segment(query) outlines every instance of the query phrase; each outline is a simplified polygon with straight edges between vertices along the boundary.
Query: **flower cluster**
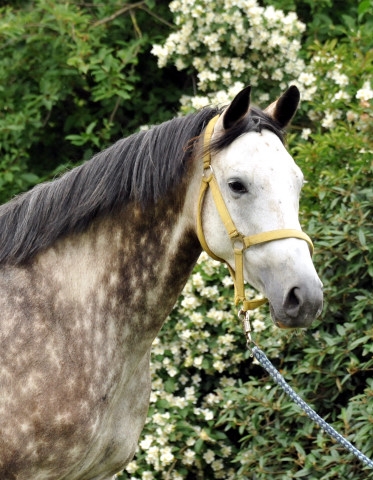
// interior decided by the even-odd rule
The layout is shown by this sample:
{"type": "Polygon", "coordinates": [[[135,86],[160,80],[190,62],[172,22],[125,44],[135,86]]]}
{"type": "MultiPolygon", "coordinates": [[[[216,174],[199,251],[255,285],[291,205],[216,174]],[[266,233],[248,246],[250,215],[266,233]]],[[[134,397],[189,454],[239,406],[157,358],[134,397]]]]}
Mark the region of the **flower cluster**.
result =
{"type": "Polygon", "coordinates": [[[287,14],[271,6],[261,7],[256,0],[217,0],[213,2],[206,0],[175,0],[169,4],[179,29],[170,35],[163,45],[154,45],[152,52],[158,59],[158,64],[161,68],[171,61],[179,70],[186,69],[197,76],[197,89],[205,94],[193,97],[183,97],[184,112],[189,104],[199,109],[207,104],[227,104],[246,82],[256,87],[258,102],[267,102],[269,98],[268,94],[275,96],[304,71],[305,65],[298,55],[300,48],[300,38],[305,29],[305,25],[299,21],[295,13],[291,12],[287,14]]]}
{"type": "MultiPolygon", "coordinates": [[[[180,480],[186,478],[188,472],[194,473],[197,479],[199,472],[209,472],[210,478],[236,479],[232,461],[238,451],[223,430],[217,426],[222,410],[230,408],[230,401],[223,401],[224,389],[237,387],[238,368],[246,362],[250,363],[240,325],[232,311],[233,299],[233,284],[226,267],[202,253],[194,272],[187,283],[179,300],[160,335],[153,343],[151,364],[152,386],[149,414],[139,445],[137,455],[119,478],[137,479],[164,479],[180,480]]],[[[263,312],[258,310],[252,313],[252,326],[257,336],[267,334],[271,343],[272,322],[267,329],[263,312]]],[[[247,295],[252,299],[256,295],[254,291],[247,289],[247,295]]]]}
{"type": "MultiPolygon", "coordinates": [[[[354,124],[356,128],[363,130],[367,128],[368,120],[372,121],[369,112],[373,98],[372,79],[364,68],[363,53],[355,51],[352,55],[347,46],[342,44],[338,48],[332,43],[320,47],[317,52],[313,55],[309,64],[294,83],[298,86],[302,94],[303,106],[307,111],[308,116],[312,122],[320,125],[325,129],[329,130],[335,128],[338,122],[346,122],[354,124]]],[[[307,139],[312,131],[306,127],[302,133],[302,139],[307,139]]]]}

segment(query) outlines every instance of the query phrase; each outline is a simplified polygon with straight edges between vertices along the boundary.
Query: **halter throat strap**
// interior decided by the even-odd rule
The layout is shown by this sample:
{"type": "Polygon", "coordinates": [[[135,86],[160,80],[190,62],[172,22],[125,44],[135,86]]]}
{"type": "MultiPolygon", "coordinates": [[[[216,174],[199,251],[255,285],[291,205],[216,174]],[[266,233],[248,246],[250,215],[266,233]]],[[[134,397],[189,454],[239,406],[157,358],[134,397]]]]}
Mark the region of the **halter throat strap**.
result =
{"type": "Polygon", "coordinates": [[[206,128],[204,138],[203,153],[203,174],[198,203],[197,224],[197,235],[202,247],[213,259],[227,264],[230,273],[234,283],[235,291],[235,306],[242,304],[242,310],[246,311],[254,309],[267,302],[266,298],[254,300],[248,300],[245,295],[243,262],[244,260],[243,255],[244,251],[252,246],[277,240],[289,238],[296,238],[306,241],[309,246],[311,254],[313,253],[313,244],[309,236],[301,230],[293,229],[282,229],[264,232],[248,236],[242,235],[237,229],[226,206],[223,198],[211,164],[211,155],[210,151],[211,141],[215,125],[220,115],[218,115],[211,119],[206,128]],[[215,205],[231,241],[234,254],[234,269],[223,259],[214,254],[208,246],[203,230],[202,219],[202,215],[204,199],[208,188],[210,188],[215,205]]]}

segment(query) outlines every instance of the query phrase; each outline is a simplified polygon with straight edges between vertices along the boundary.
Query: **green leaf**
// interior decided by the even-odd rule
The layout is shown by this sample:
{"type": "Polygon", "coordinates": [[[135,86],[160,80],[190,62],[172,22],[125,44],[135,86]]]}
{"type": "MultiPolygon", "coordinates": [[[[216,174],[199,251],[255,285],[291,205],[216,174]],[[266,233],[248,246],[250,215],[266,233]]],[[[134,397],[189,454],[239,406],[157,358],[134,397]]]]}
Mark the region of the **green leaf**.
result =
{"type": "Polygon", "coordinates": [[[194,445],[194,449],[196,453],[200,453],[204,445],[204,441],[200,438],[199,438],[194,445]]]}
{"type": "Polygon", "coordinates": [[[363,247],[366,247],[366,240],[364,232],[362,229],[359,229],[358,232],[358,237],[360,242],[363,247]]]}
{"type": "Polygon", "coordinates": [[[40,180],[40,178],[36,175],[32,173],[28,172],[27,172],[20,174],[20,178],[31,184],[35,184],[39,182],[40,180]]]}
{"type": "Polygon", "coordinates": [[[362,0],[358,6],[358,11],[359,15],[362,15],[369,11],[373,6],[373,4],[371,0],[362,0]]]}

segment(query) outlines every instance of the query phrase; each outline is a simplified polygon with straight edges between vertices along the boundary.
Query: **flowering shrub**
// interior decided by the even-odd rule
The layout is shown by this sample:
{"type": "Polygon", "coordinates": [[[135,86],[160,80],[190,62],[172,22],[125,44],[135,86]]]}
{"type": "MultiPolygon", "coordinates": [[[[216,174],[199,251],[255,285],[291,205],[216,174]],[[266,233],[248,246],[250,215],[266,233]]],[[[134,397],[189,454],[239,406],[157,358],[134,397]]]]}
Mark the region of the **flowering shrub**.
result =
{"type": "MultiPolygon", "coordinates": [[[[197,73],[198,96],[181,99],[184,112],[210,103],[226,103],[247,81],[256,86],[260,101],[268,103],[267,92],[275,92],[274,82],[282,89],[290,80],[302,90],[303,103],[289,140],[291,152],[308,179],[301,204],[301,217],[316,246],[314,261],[324,283],[325,303],[323,315],[309,330],[288,332],[273,327],[266,307],[256,310],[251,318],[256,340],[294,388],[325,418],[368,456],[373,457],[372,419],[373,415],[373,328],[371,289],[373,273],[372,115],[372,54],[366,47],[369,41],[360,31],[338,43],[312,44],[306,52],[310,59],[307,65],[292,50],[280,56],[281,42],[274,47],[264,38],[269,31],[275,37],[285,25],[294,24],[287,41],[296,42],[304,28],[293,15],[285,15],[271,7],[259,7],[255,1],[179,1],[171,2],[179,30],[170,35],[163,46],[153,46],[161,67],[171,61],[180,69],[197,73]]],[[[307,418],[268,377],[265,371],[250,358],[239,323],[232,312],[233,290],[226,268],[203,254],[179,301],[154,345],[152,360],[153,389],[149,414],[136,457],[121,475],[122,479],[156,479],[179,480],[212,479],[289,480],[299,478],[326,480],[335,478],[360,480],[373,479],[373,474],[334,443],[307,418]]]]}
{"type": "Polygon", "coordinates": [[[191,106],[198,109],[210,103],[225,104],[244,86],[242,79],[256,87],[257,98],[261,102],[266,102],[285,88],[291,80],[297,78],[306,66],[298,55],[301,37],[306,25],[299,21],[294,11],[286,14],[272,6],[261,7],[256,0],[217,0],[213,2],[209,0],[174,0],[170,4],[178,30],[170,34],[163,45],[154,45],[152,52],[157,56],[159,67],[163,67],[170,61],[180,70],[186,69],[189,73],[196,73],[198,90],[205,95],[197,95],[191,98],[187,96],[182,97],[183,112],[188,112],[191,106]]]}
{"type": "Polygon", "coordinates": [[[163,38],[166,20],[161,23],[153,16],[155,8],[157,18],[168,11],[167,5],[147,6],[144,0],[120,8],[118,0],[107,0],[103,2],[70,2],[45,0],[25,1],[0,1],[0,203],[48,178],[53,178],[70,163],[87,159],[122,136],[132,133],[141,123],[160,123],[170,118],[170,111],[177,107],[181,91],[157,67],[152,56],[146,55],[155,39],[163,38]],[[168,92],[166,100],[163,94],[164,87],[168,92]],[[143,95],[150,90],[151,95],[143,95]]]}
{"type": "MultiPolygon", "coordinates": [[[[366,129],[373,96],[372,53],[364,51],[364,40],[358,32],[355,37],[350,38],[349,42],[341,42],[337,45],[335,41],[330,41],[323,45],[316,43],[310,47],[311,57],[310,63],[294,83],[300,89],[303,102],[301,111],[306,112],[312,123],[329,130],[335,128],[338,122],[347,122],[353,124],[358,129],[366,129]]],[[[304,134],[306,138],[310,132],[308,129],[304,134]]]]}

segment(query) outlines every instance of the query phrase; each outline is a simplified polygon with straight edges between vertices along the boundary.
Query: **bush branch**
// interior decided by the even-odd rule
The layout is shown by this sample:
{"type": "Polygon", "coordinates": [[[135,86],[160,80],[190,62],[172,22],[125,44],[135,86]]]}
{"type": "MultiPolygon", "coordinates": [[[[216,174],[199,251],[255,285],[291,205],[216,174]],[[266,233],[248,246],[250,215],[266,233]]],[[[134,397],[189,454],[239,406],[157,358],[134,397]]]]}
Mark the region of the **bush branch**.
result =
{"type": "Polygon", "coordinates": [[[118,10],[111,15],[100,20],[94,23],[92,26],[95,27],[108,23],[114,20],[118,17],[131,10],[136,8],[140,8],[145,4],[145,0],[132,4],[128,5],[118,10]]]}

